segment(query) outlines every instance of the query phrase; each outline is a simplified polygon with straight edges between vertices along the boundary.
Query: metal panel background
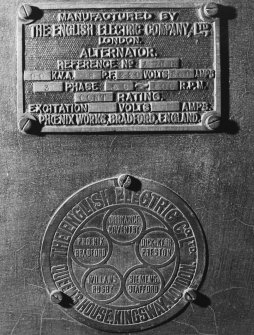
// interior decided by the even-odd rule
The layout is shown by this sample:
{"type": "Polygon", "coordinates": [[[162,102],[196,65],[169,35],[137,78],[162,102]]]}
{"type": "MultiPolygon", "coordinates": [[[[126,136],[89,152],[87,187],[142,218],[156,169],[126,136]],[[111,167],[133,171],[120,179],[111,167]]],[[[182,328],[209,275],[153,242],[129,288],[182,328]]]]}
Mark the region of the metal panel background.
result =
{"type": "Polygon", "coordinates": [[[18,132],[16,122],[16,43],[15,39],[17,2],[12,0],[0,2],[0,60],[1,86],[0,107],[1,147],[0,170],[1,197],[0,206],[1,228],[0,255],[0,334],[20,335],[51,334],[57,335],[102,334],[73,321],[49,302],[41,278],[39,266],[39,252],[41,240],[51,214],[67,197],[87,183],[126,172],[161,182],[174,190],[188,202],[199,218],[207,238],[209,257],[208,269],[201,291],[204,295],[199,305],[193,305],[174,320],[144,334],[200,334],[227,335],[252,334],[254,330],[254,298],[253,241],[254,227],[252,215],[253,199],[253,111],[254,39],[253,0],[227,2],[222,29],[223,69],[223,103],[222,112],[232,120],[224,124],[224,131],[218,134],[169,134],[69,135],[25,136],[18,132]]]}

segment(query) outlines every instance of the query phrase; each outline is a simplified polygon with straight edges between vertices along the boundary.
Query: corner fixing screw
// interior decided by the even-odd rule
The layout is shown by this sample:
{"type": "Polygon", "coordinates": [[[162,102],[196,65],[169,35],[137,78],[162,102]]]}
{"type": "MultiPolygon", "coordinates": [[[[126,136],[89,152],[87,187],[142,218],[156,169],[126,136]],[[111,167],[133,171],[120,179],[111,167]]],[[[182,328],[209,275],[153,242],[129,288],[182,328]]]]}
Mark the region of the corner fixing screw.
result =
{"type": "Polygon", "coordinates": [[[30,118],[25,116],[25,117],[22,118],[19,122],[19,128],[21,132],[26,133],[30,133],[32,130],[35,120],[31,119],[30,118]]]}
{"type": "Polygon", "coordinates": [[[20,19],[26,21],[24,20],[28,20],[31,19],[33,10],[31,6],[27,4],[22,4],[19,9],[19,17],[20,19]]]}
{"type": "Polygon", "coordinates": [[[119,186],[122,187],[126,188],[130,188],[132,181],[132,177],[129,175],[126,174],[119,176],[118,181],[119,186]]]}
{"type": "Polygon", "coordinates": [[[195,290],[191,289],[185,293],[184,297],[186,301],[191,302],[195,301],[197,298],[197,294],[195,290]]]}
{"type": "Polygon", "coordinates": [[[50,296],[50,299],[53,304],[60,304],[63,300],[64,297],[62,292],[60,291],[53,291],[50,296]]]}
{"type": "Polygon", "coordinates": [[[219,8],[218,4],[217,4],[213,2],[207,4],[202,7],[202,12],[205,17],[209,18],[213,18],[217,16],[218,16],[219,8]]]}
{"type": "Polygon", "coordinates": [[[205,121],[205,125],[207,129],[212,131],[213,130],[217,130],[220,126],[221,122],[221,118],[217,115],[210,115],[210,117],[209,115],[205,121]]]}

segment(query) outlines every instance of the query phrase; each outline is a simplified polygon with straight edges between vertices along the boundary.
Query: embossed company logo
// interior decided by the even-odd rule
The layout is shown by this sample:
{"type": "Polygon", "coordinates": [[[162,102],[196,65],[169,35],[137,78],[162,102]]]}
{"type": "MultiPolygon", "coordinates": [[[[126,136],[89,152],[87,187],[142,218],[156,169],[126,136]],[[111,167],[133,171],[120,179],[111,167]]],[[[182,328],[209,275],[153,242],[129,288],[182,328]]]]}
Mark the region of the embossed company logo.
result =
{"type": "Polygon", "coordinates": [[[205,248],[201,230],[195,216],[182,200],[170,190],[159,184],[141,178],[142,188],[137,192],[117,185],[117,179],[112,178],[86,187],[75,194],[62,205],[51,219],[44,238],[41,257],[43,277],[49,293],[60,292],[66,298],[70,299],[71,304],[65,311],[79,321],[91,326],[111,331],[133,331],[150,327],[169,318],[179,311],[187,302],[185,295],[190,288],[196,289],[201,279],[205,258],[205,248]]]}

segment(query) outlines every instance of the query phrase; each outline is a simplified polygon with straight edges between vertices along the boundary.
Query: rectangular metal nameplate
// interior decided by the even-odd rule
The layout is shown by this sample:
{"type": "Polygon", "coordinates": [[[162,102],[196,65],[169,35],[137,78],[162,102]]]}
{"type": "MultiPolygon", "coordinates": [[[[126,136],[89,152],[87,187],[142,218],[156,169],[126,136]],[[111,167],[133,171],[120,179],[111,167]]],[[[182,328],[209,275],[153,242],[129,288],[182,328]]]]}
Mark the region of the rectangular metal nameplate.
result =
{"type": "Polygon", "coordinates": [[[31,126],[42,132],[90,132],[121,131],[208,131],[216,129],[221,117],[220,66],[220,20],[215,8],[206,8],[202,1],[172,1],[163,2],[155,0],[123,3],[106,1],[91,3],[80,1],[58,3],[49,1],[26,9],[22,14],[19,10],[18,29],[18,116],[19,128],[24,132],[33,132],[33,129],[26,130],[27,120],[31,120],[31,126]]]}

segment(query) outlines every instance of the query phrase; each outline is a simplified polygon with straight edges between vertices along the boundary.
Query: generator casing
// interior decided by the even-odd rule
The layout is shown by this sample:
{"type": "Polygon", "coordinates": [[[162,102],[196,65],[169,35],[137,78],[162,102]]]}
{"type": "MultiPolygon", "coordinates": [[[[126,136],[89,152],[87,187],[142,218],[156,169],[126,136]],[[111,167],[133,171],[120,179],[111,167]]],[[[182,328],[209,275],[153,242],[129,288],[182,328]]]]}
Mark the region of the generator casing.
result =
{"type": "MultiPolygon", "coordinates": [[[[11,0],[0,3],[0,26],[1,46],[0,51],[1,95],[0,100],[1,114],[0,198],[1,235],[0,248],[0,335],[45,335],[49,334],[60,335],[102,334],[104,330],[97,330],[77,322],[51,303],[41,276],[40,251],[43,237],[50,218],[65,199],[85,185],[121,174],[129,174],[157,181],[170,188],[185,200],[196,214],[204,231],[207,247],[207,267],[200,290],[203,297],[199,303],[194,303],[174,318],[142,333],[147,335],[152,333],[182,335],[192,334],[233,335],[250,334],[254,333],[253,306],[254,261],[253,242],[254,227],[253,218],[253,150],[254,38],[253,1],[225,1],[221,26],[221,99],[222,127],[216,132],[207,133],[187,132],[174,133],[170,132],[100,133],[23,135],[17,127],[17,10],[21,3],[11,0]]],[[[38,1],[32,1],[31,5],[36,5],[38,1]]]]}

